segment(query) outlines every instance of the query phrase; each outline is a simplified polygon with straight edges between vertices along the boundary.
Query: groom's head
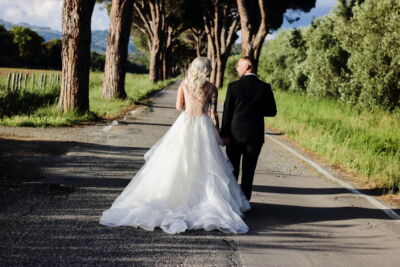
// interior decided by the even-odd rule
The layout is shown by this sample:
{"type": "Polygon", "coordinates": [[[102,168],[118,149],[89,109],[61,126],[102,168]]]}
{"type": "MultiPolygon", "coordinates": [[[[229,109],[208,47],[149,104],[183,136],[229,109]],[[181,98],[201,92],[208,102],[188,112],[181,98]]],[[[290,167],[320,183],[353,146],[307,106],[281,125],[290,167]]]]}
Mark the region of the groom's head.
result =
{"type": "Polygon", "coordinates": [[[240,58],[237,64],[236,70],[240,78],[246,74],[253,73],[254,71],[254,61],[252,57],[246,56],[240,58]]]}

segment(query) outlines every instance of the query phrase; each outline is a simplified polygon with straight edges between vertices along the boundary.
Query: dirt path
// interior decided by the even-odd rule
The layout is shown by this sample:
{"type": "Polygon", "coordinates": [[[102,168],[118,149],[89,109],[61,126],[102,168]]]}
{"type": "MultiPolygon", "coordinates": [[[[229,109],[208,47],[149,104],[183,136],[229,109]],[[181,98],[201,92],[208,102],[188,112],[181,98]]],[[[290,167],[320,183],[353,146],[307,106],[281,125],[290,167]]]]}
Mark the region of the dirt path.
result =
{"type": "Polygon", "coordinates": [[[174,107],[177,87],[175,83],[153,99],[151,103],[115,125],[98,124],[93,126],[45,129],[17,128],[0,127],[0,157],[2,161],[0,175],[4,190],[1,200],[0,235],[0,265],[69,265],[140,266],[163,265],[247,266],[394,266],[400,261],[400,222],[393,220],[359,196],[353,194],[324,178],[311,167],[268,139],[263,147],[257,168],[251,212],[245,217],[251,231],[243,236],[228,235],[215,231],[189,231],[180,235],[168,235],[157,229],[154,233],[128,227],[108,228],[98,224],[101,212],[108,207],[144,163],[143,155],[166,131],[179,114],[174,107]]]}

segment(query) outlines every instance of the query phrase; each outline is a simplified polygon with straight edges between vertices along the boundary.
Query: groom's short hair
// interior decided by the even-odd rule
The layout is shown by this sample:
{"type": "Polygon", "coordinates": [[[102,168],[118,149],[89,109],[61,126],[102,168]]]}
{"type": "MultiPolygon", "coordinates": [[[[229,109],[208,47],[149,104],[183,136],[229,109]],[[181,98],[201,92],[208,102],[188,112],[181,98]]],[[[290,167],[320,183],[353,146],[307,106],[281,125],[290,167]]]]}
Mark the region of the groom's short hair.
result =
{"type": "Polygon", "coordinates": [[[250,56],[245,56],[241,57],[241,59],[247,61],[252,69],[253,69],[255,65],[254,63],[254,59],[250,56]]]}

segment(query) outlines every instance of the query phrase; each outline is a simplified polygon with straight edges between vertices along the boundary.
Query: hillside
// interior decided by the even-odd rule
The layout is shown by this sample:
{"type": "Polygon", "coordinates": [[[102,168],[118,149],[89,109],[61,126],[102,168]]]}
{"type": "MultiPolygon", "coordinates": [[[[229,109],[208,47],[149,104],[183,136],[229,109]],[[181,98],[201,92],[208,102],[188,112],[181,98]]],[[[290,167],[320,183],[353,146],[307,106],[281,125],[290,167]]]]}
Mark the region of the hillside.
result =
{"type": "MultiPolygon", "coordinates": [[[[0,25],[3,25],[6,29],[10,29],[14,26],[18,26],[27,27],[35,31],[47,41],[57,38],[61,39],[61,32],[52,29],[48,27],[43,27],[32,25],[25,23],[14,24],[4,20],[0,19],[0,25]]],[[[91,50],[97,52],[101,54],[105,54],[107,42],[107,38],[108,30],[97,30],[92,32],[92,39],[91,50]]],[[[131,41],[128,48],[130,53],[137,53],[133,43],[131,41]]]]}

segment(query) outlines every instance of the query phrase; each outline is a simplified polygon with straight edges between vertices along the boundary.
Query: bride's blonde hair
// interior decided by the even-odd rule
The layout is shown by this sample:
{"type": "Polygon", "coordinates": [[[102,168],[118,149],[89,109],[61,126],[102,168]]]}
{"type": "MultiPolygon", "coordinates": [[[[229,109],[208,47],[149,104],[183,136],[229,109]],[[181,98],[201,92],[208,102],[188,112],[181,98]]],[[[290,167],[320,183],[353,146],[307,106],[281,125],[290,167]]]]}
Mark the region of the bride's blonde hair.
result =
{"type": "Polygon", "coordinates": [[[210,76],[211,70],[211,63],[209,59],[205,57],[196,57],[190,65],[187,72],[186,81],[187,90],[193,97],[198,98],[202,98],[204,95],[204,90],[202,89],[203,85],[207,82],[208,77],[210,76]]]}

